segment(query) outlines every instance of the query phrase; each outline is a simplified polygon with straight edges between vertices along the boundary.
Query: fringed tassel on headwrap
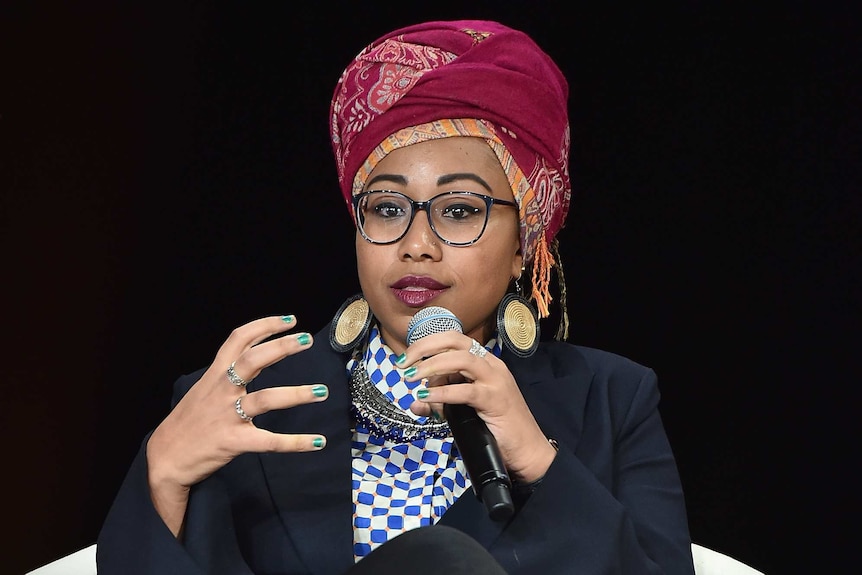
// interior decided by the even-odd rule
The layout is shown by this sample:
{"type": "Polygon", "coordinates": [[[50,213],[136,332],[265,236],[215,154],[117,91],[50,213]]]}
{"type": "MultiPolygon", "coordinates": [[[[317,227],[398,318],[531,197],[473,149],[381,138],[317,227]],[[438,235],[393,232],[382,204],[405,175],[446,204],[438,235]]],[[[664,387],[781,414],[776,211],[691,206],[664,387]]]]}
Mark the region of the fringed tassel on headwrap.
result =
{"type": "Polygon", "coordinates": [[[553,299],[550,293],[550,283],[551,269],[555,263],[554,259],[548,248],[544,235],[543,233],[538,239],[533,259],[532,278],[532,298],[536,303],[541,318],[545,318],[549,316],[549,309],[550,303],[553,299]]]}
{"type": "Polygon", "coordinates": [[[560,298],[559,304],[560,310],[560,322],[555,336],[555,340],[566,340],[568,337],[569,321],[566,302],[566,287],[561,258],[559,254],[559,243],[556,238],[551,241],[550,250],[543,234],[537,244],[533,260],[532,279],[532,298],[536,303],[541,319],[550,316],[550,304],[553,299],[550,292],[551,270],[556,269],[560,298]]]}

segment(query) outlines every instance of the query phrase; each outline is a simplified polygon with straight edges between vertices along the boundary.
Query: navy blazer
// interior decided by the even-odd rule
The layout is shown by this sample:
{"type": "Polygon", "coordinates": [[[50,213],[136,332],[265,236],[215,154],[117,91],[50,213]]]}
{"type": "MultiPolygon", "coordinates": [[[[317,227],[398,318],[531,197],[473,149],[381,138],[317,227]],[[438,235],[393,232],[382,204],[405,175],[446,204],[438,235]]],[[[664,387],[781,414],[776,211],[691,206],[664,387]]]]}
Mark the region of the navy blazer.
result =
{"type": "MultiPolygon", "coordinates": [[[[626,358],[603,351],[560,342],[542,342],[534,355],[525,359],[504,352],[503,357],[543,432],[558,441],[560,449],[540,486],[506,523],[491,521],[482,503],[468,489],[439,521],[475,537],[511,574],[694,573],[684,499],[675,461],[658,412],[659,396],[655,372],[626,358]]],[[[327,437],[327,446],[317,453],[243,454],[192,489],[181,542],[175,539],[156,513],[149,496],[144,441],[105,520],[97,542],[97,563],[99,575],[238,574],[341,574],[352,565],[351,414],[345,367],[348,357],[327,346],[329,327],[318,333],[312,348],[268,367],[248,385],[248,392],[267,387],[321,382],[329,385],[330,395],[326,401],[256,416],[254,425],[282,433],[320,433],[327,437]]],[[[173,404],[201,377],[202,370],[177,380],[173,404]]]]}

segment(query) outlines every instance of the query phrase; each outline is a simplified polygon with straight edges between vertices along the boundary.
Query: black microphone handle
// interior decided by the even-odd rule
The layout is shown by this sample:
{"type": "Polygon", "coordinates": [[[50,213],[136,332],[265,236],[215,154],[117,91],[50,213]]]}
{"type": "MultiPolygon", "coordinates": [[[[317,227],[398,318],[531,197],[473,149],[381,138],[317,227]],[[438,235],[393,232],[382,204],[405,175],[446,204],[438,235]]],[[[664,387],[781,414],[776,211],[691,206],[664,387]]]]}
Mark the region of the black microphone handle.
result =
{"type": "MultiPolygon", "coordinates": [[[[508,519],[514,513],[514,505],[510,494],[511,483],[494,436],[471,406],[459,404],[445,404],[443,409],[457,448],[461,455],[475,494],[484,504],[492,520],[500,521],[508,519]]],[[[461,322],[451,311],[439,306],[431,306],[422,309],[415,314],[409,323],[406,341],[409,346],[424,336],[452,330],[463,334],[461,322]]]]}
{"type": "Polygon", "coordinates": [[[443,409],[456,445],[462,457],[475,494],[484,504],[491,519],[497,521],[507,520],[514,513],[514,506],[510,492],[511,482],[500,454],[495,438],[483,421],[472,407],[462,404],[444,404],[443,409]]]}

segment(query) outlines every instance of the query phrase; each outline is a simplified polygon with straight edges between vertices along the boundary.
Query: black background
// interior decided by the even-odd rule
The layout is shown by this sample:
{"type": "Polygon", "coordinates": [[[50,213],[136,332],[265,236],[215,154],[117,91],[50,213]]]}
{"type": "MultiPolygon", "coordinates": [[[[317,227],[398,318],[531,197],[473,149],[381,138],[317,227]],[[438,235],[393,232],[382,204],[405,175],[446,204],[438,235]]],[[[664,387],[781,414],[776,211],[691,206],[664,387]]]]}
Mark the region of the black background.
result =
{"type": "Polygon", "coordinates": [[[356,289],[351,226],[338,191],[326,124],[330,95],[340,71],[363,45],[393,28],[426,19],[492,18],[528,31],[559,63],[571,83],[573,203],[562,243],[574,342],[619,352],[656,369],[663,395],[661,409],[683,478],[693,540],[771,573],[843,572],[852,553],[859,510],[857,437],[860,258],[860,42],[851,4],[786,2],[759,9],[742,2],[562,3],[498,2],[333,2],[137,3],[4,3],[0,12],[0,175],[3,259],[2,470],[4,572],[21,573],[91,543],[143,436],[165,415],[174,378],[207,363],[231,328],[261,315],[294,313],[303,328],[315,332],[356,289]]]}

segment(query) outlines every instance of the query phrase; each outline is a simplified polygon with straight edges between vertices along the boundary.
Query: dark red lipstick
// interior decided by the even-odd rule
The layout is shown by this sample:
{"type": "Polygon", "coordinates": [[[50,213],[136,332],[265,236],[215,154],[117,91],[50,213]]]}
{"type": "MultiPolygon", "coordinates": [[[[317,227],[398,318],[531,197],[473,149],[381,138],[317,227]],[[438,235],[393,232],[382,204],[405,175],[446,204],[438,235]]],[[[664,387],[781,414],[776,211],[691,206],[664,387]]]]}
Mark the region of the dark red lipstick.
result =
{"type": "Polygon", "coordinates": [[[423,307],[449,287],[428,276],[406,276],[401,278],[390,286],[393,293],[401,302],[411,307],[423,307]]]}

